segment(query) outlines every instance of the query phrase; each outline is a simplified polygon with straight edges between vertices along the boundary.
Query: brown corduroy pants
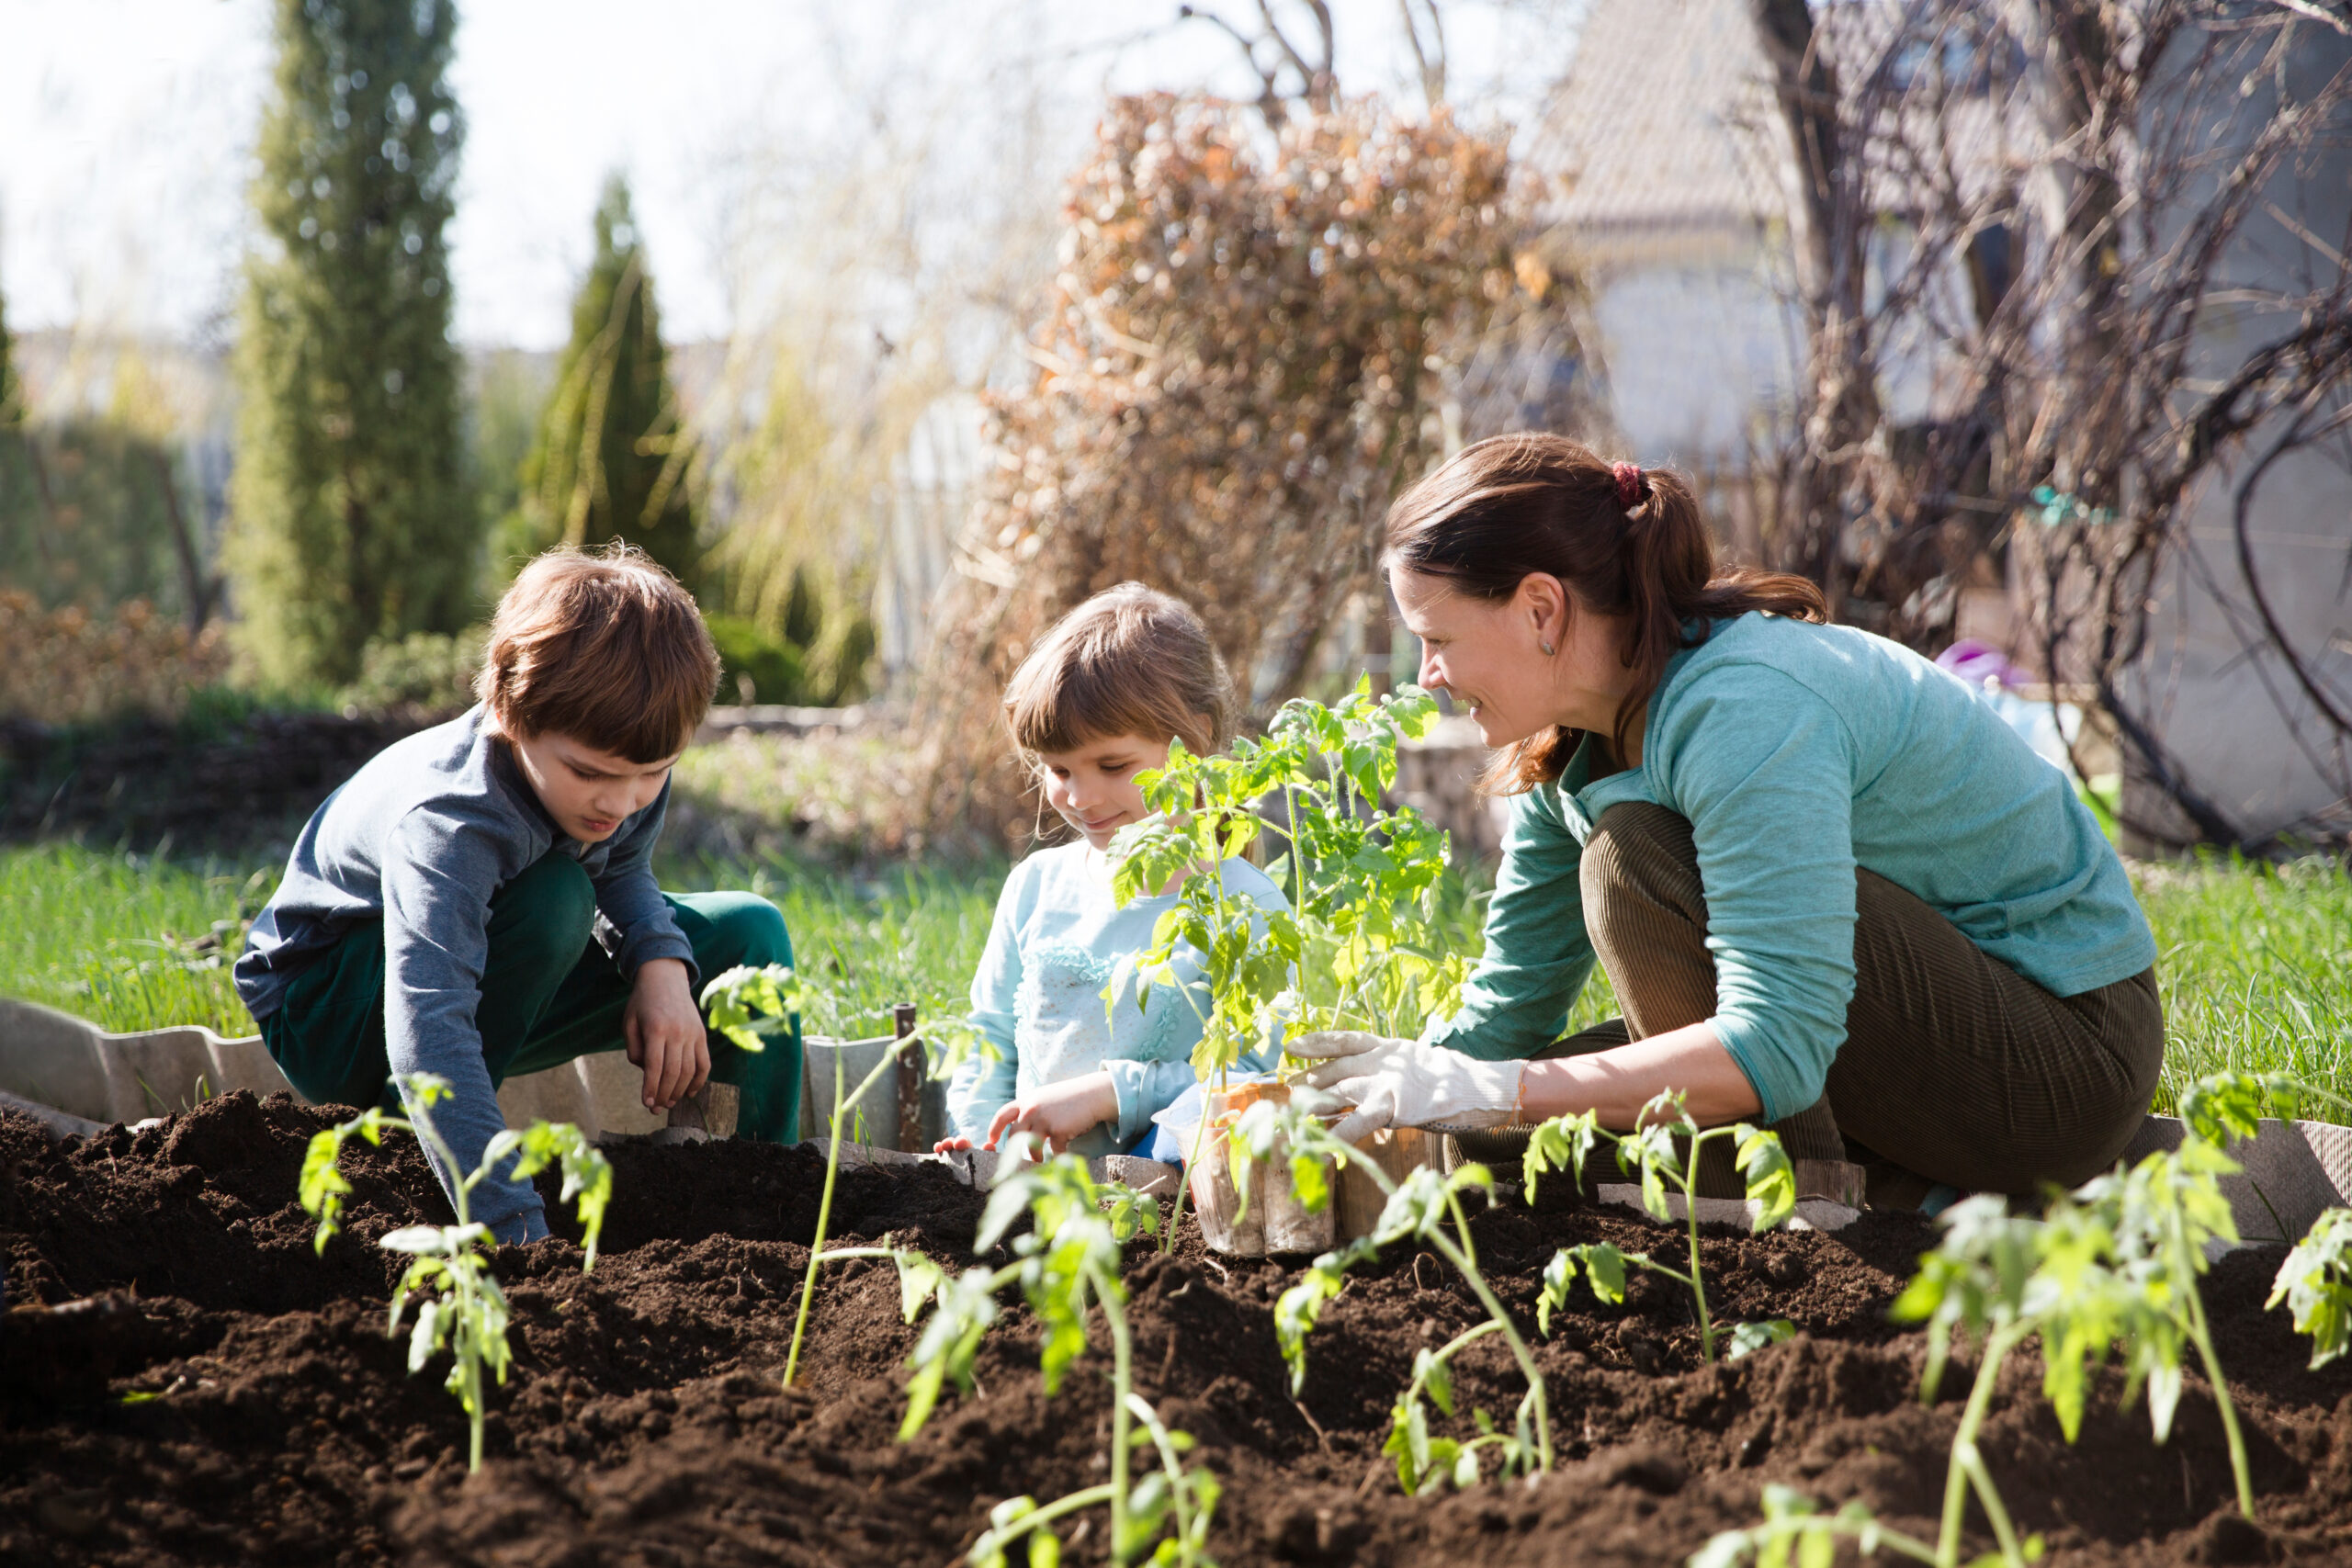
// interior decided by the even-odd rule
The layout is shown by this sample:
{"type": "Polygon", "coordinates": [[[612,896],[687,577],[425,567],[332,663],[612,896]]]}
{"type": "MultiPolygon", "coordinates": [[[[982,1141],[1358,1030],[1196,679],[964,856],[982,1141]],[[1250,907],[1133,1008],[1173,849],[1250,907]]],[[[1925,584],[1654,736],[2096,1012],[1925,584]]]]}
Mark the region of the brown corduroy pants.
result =
{"type": "MultiPolygon", "coordinates": [[[[2162,1013],[2153,969],[2079,996],[2060,998],[1984,953],[1924,900],[1867,869],[1857,870],[1856,983],[1846,1030],[1819,1102],[1773,1125],[1792,1158],[1849,1160],[1865,1167],[1873,1206],[1914,1207],[1935,1182],[1972,1190],[2033,1193],[2049,1182],[2071,1187],[2112,1165],[2148,1111],[2164,1055],[2162,1013]]],[[[1582,856],[1581,889],[1588,931],[1625,1015],[1556,1043],[1539,1055],[1562,1056],[1600,1050],[1712,1018],[1717,1003],[1713,958],[1705,946],[1707,911],[1690,822],[1651,803],[1625,803],[1603,813],[1582,856]]],[[[1707,1196],[1737,1196],[1742,1189],[1724,1140],[1706,1145],[1701,1184],[1707,1196]]]]}

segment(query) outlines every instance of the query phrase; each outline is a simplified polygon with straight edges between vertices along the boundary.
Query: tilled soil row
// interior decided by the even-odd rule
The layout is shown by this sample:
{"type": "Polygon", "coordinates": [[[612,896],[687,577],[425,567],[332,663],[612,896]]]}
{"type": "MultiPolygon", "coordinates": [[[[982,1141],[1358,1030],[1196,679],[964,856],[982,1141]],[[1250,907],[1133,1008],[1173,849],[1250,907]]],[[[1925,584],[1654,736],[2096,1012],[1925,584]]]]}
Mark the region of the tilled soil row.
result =
{"type": "MultiPolygon", "coordinates": [[[[383,1323],[394,1267],[374,1238],[447,1212],[412,1142],[350,1149],[347,1233],[317,1257],[294,1190],[303,1146],[324,1113],[234,1094],[139,1134],[121,1129],[58,1148],[22,1118],[0,1119],[0,1236],[14,1309],[0,1329],[0,1563],[949,1563],[1005,1496],[1058,1495],[1104,1478],[1107,1351],[1045,1398],[1027,1312],[1012,1304],[983,1348],[975,1394],[950,1398],[915,1441],[895,1443],[910,1328],[889,1264],[842,1264],[822,1280],[799,1387],[778,1386],[823,1171],[808,1152],[739,1143],[617,1151],[616,1200],[594,1274],[562,1239],[497,1255],[514,1312],[514,1374],[492,1397],[484,1472],[466,1476],[464,1418],[435,1365],[413,1377],[383,1323]]],[[[1380,1447],[1415,1354],[1479,1320],[1479,1307],[1440,1258],[1401,1248],[1355,1274],[1310,1341],[1308,1378],[1294,1400],[1271,1316],[1294,1266],[1204,1256],[1190,1230],[1172,1258],[1137,1247],[1128,1268],[1138,1386],[1226,1483],[1211,1547],[1223,1563],[1678,1563],[1716,1530],[1757,1520],[1762,1486],[1785,1483],[1833,1506],[1858,1496],[1891,1523],[1930,1535],[1968,1367],[1955,1367],[1936,1406],[1917,1402],[1921,1341],[1883,1316],[1931,1230],[1914,1217],[1873,1214],[1838,1235],[1709,1235],[1705,1269],[1721,1317],[1789,1316],[1800,1337],[1729,1366],[1702,1367],[1687,1296],[1638,1274],[1622,1308],[1583,1299],[1534,1338],[1537,1274],[1555,1247],[1605,1238],[1631,1250],[1674,1239],[1614,1210],[1544,1209],[1501,1205],[1473,1221],[1481,1263],[1528,1335],[1549,1387],[1562,1467],[1540,1482],[1409,1499],[1380,1447]]],[[[2340,1562],[2352,1555],[2352,1460],[2341,1367],[2312,1373],[2284,1314],[2261,1308],[2277,1256],[2251,1250],[2225,1258],[2207,1285],[2218,1336],[2249,1432],[2261,1525],[2236,1518],[2217,1414],[2196,1377],[2165,1448],[2107,1377],[2078,1445],[2064,1443],[2028,1354],[2009,1371],[1984,1447],[2013,1513],[2065,1562],[2340,1562]]],[[[844,1170],[833,1207],[841,1244],[892,1237],[963,1269],[982,1199],[936,1171],[844,1170]]],[[[1462,1435],[1477,1405],[1506,1425],[1522,1390],[1507,1350],[1489,1338],[1458,1361],[1462,1435]]],[[[1070,1540],[1075,1561],[1101,1560],[1101,1520],[1070,1540]]]]}

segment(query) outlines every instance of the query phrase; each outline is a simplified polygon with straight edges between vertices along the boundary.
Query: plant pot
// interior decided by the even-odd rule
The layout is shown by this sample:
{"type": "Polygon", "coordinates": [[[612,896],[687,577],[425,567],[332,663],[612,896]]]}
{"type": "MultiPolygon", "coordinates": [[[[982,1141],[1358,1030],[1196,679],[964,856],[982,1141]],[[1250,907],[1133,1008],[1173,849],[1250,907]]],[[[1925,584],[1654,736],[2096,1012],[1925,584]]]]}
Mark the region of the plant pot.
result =
{"type": "Polygon", "coordinates": [[[1299,1199],[1293,1183],[1286,1143],[1277,1140],[1272,1157],[1250,1161],[1250,1195],[1245,1209],[1235,1176],[1236,1152],[1230,1142],[1230,1129],[1241,1111],[1259,1100],[1286,1102],[1289,1089],[1280,1085],[1250,1085],[1230,1094],[1206,1095],[1207,1131],[1198,1157],[1188,1169],[1191,1196],[1209,1248],[1224,1254],[1247,1257],[1318,1253],[1331,1247],[1337,1232],[1337,1202],[1327,1203],[1320,1213],[1310,1212],[1299,1199]]]}

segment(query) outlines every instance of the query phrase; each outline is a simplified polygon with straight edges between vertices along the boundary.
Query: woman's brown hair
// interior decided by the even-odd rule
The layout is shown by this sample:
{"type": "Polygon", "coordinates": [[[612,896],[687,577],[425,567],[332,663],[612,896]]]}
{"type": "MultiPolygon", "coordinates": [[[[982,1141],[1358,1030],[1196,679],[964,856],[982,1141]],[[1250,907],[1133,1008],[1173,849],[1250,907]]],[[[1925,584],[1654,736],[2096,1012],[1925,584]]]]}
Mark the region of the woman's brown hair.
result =
{"type": "MultiPolygon", "coordinates": [[[[1576,608],[1629,619],[1623,662],[1637,677],[1619,709],[1610,741],[1617,759],[1626,757],[1631,731],[1676,651],[1704,642],[1714,620],[1758,610],[1819,623],[1828,618],[1819,589],[1804,578],[1743,568],[1717,571],[1713,540],[1688,483],[1677,473],[1610,462],[1567,437],[1538,433],[1493,437],[1467,447],[1399,497],[1386,517],[1384,564],[1445,580],[1454,591],[1489,603],[1507,599],[1532,573],[1549,573],[1572,592],[1576,608]]],[[[1490,793],[1519,793],[1561,775],[1582,733],[1555,725],[1501,752],[1480,783],[1490,793]]]]}
{"type": "Polygon", "coordinates": [[[1130,581],[1093,595],[1054,624],[1018,667],[1004,694],[1003,706],[1014,742],[1032,767],[1041,752],[1069,751],[1095,741],[1128,735],[1155,742],[1179,738],[1197,756],[1220,750],[1229,738],[1232,706],[1226,668],[1200,616],[1179,600],[1130,581]]]}

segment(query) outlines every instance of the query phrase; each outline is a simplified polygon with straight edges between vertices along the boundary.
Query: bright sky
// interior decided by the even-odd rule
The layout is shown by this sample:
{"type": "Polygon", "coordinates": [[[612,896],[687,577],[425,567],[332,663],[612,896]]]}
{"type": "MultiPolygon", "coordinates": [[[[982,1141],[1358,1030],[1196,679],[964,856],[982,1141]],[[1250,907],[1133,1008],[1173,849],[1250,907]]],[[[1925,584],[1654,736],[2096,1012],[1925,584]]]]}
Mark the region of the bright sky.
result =
{"type": "MultiPolygon", "coordinates": [[[[1253,97],[1232,41],[1203,22],[1175,24],[1176,0],[467,0],[453,74],[469,125],[452,243],[458,338],[471,344],[552,347],[567,333],[570,294],[588,257],[590,213],[607,169],[628,172],[673,340],[724,335],[732,317],[727,285],[729,170],[836,143],[881,99],[970,102],[978,134],[1005,133],[990,115],[1016,96],[1035,96],[1039,132],[1078,156],[1104,91],[1198,86],[1253,97]]],[[[233,303],[254,135],[269,73],[270,0],[0,0],[0,282],[10,326],[19,331],[88,321],[177,336],[222,333],[233,303]]],[[[1468,117],[1521,119],[1567,60],[1578,0],[1442,0],[1457,103],[1468,117]]],[[[1336,0],[1341,85],[1419,102],[1393,0],[1336,0]]],[[[1226,0],[1226,14],[1246,22],[1255,6],[1226,0]]]]}

